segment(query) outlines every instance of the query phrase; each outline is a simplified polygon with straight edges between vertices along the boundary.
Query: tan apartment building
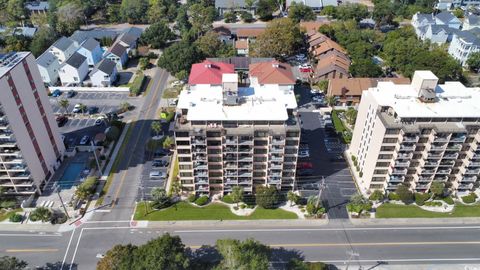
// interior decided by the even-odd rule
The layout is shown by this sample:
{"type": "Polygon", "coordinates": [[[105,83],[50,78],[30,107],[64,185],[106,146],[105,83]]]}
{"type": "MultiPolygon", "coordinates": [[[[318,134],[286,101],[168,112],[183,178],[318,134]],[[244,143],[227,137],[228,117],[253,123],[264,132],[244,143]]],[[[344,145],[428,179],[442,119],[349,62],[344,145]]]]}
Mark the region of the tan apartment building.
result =
{"type": "Polygon", "coordinates": [[[40,192],[43,186],[60,164],[65,150],[47,95],[45,88],[34,57],[30,52],[14,52],[3,56],[0,60],[0,106],[0,186],[4,187],[7,195],[28,195],[40,192]]]}
{"type": "Polygon", "coordinates": [[[479,147],[480,137],[480,91],[475,88],[468,88],[459,82],[447,82],[439,86],[437,77],[431,71],[415,71],[411,84],[396,84],[392,82],[378,82],[377,86],[363,91],[349,153],[356,157],[361,177],[356,180],[364,193],[373,190],[386,190],[393,191],[402,183],[408,184],[412,190],[420,192],[428,191],[432,182],[439,181],[455,192],[467,192],[474,189],[480,172],[480,151],[479,147]]]}
{"type": "Polygon", "coordinates": [[[179,165],[179,176],[184,192],[209,195],[230,193],[233,186],[242,186],[247,193],[253,193],[256,185],[273,185],[283,191],[292,190],[294,183],[300,135],[300,123],[297,113],[297,105],[293,89],[295,81],[290,65],[273,61],[251,64],[249,71],[250,86],[246,87],[239,87],[238,74],[234,73],[232,64],[208,61],[193,65],[189,80],[189,89],[180,93],[175,123],[175,136],[179,165]]]}

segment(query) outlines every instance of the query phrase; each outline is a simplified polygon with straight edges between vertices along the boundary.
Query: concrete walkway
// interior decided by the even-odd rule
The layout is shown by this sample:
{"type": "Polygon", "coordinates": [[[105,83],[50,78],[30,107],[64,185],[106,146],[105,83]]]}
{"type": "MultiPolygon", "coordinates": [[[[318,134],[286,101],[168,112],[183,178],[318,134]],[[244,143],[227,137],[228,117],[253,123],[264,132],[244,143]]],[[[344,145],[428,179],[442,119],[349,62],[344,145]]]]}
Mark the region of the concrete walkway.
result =
{"type": "Polygon", "coordinates": [[[371,218],[373,219],[364,218],[356,219],[351,217],[350,221],[353,225],[358,226],[363,226],[386,225],[435,225],[470,224],[480,224],[480,218],[472,217],[467,217],[463,218],[371,218]]]}
{"type": "Polygon", "coordinates": [[[123,143],[130,126],[130,120],[125,126],[122,131],[122,133],[118,140],[117,144],[116,144],[112,154],[110,158],[109,162],[103,172],[102,176],[102,180],[106,180],[110,172],[120,149],[123,143]]]}

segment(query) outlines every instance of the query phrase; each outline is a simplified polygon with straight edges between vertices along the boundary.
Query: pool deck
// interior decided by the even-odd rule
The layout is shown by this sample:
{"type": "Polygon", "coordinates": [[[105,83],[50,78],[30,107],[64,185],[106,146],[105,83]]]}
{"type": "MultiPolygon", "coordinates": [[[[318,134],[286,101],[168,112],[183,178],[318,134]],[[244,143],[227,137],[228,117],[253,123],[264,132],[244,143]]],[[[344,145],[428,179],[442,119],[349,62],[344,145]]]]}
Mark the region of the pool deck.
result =
{"type": "Polygon", "coordinates": [[[59,168],[55,172],[53,176],[50,180],[43,192],[44,193],[48,193],[53,191],[53,188],[56,183],[60,180],[71,163],[83,163],[87,165],[88,166],[87,162],[88,162],[90,156],[94,155],[93,154],[88,152],[77,152],[77,153],[74,157],[66,158],[64,160],[59,168]]]}

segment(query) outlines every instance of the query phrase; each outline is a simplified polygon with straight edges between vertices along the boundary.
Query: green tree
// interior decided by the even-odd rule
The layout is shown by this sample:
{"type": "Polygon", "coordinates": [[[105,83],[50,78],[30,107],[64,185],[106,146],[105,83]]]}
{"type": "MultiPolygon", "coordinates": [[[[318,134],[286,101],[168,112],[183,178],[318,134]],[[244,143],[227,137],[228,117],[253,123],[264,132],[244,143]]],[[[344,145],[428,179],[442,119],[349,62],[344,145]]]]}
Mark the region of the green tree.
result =
{"type": "Polygon", "coordinates": [[[58,102],[59,108],[60,106],[63,110],[64,108],[64,114],[68,112],[67,111],[69,105],[69,101],[66,99],[62,99],[58,100],[58,102]]]}
{"type": "Polygon", "coordinates": [[[461,8],[457,8],[453,11],[453,15],[457,17],[458,18],[463,18],[464,16],[464,12],[461,8]]]}
{"type": "Polygon", "coordinates": [[[276,9],[276,5],[275,1],[271,0],[258,0],[257,3],[257,11],[256,15],[258,16],[260,20],[265,21],[270,20],[274,17],[272,15],[273,13],[276,9]]]}
{"type": "Polygon", "coordinates": [[[244,190],[242,187],[238,186],[234,186],[230,195],[232,199],[233,202],[237,204],[237,208],[238,207],[238,203],[242,201],[243,200],[243,196],[244,190]]]}
{"type": "Polygon", "coordinates": [[[373,59],[355,59],[354,61],[349,68],[349,72],[355,77],[380,77],[383,73],[382,69],[371,60],[373,59]]]}
{"type": "Polygon", "coordinates": [[[88,177],[84,182],[77,186],[77,188],[75,192],[76,197],[81,200],[86,200],[92,195],[93,195],[98,182],[96,177],[88,177]]]}
{"type": "Polygon", "coordinates": [[[414,200],[414,196],[413,192],[409,189],[409,187],[403,184],[402,184],[398,186],[395,192],[399,197],[400,200],[405,203],[410,203],[414,200]]]}
{"type": "Polygon", "coordinates": [[[474,52],[473,54],[472,52],[466,62],[466,65],[467,63],[469,69],[476,72],[479,72],[480,68],[480,52],[474,52]]]}
{"type": "Polygon", "coordinates": [[[24,51],[29,49],[31,39],[28,37],[21,35],[8,35],[5,39],[5,46],[4,50],[7,51],[24,51]]]}
{"type": "Polygon", "coordinates": [[[192,5],[188,8],[189,20],[192,26],[192,28],[197,37],[211,28],[216,16],[216,11],[214,6],[206,6],[201,3],[197,3],[192,5]]]}
{"type": "Polygon", "coordinates": [[[327,90],[329,82],[328,80],[322,80],[318,82],[317,85],[320,90],[324,92],[327,90]]]}
{"type": "Polygon", "coordinates": [[[443,197],[445,189],[445,185],[441,182],[433,181],[430,187],[430,191],[434,194],[435,197],[443,197]]]}
{"type": "Polygon", "coordinates": [[[269,262],[270,248],[252,239],[247,239],[243,242],[238,240],[230,239],[220,240],[222,239],[216,241],[216,247],[222,258],[218,267],[218,269],[227,270],[247,269],[264,270],[269,269],[269,262]]]}
{"type": "Polygon", "coordinates": [[[153,121],[151,124],[151,128],[154,133],[155,133],[157,137],[158,136],[162,130],[162,127],[160,122],[158,121],[153,121]]]}
{"type": "Polygon", "coordinates": [[[148,1],[146,0],[122,0],[119,12],[120,12],[120,16],[126,21],[130,23],[142,23],[147,21],[147,16],[146,16],[148,8],[148,1]]]}
{"type": "Polygon", "coordinates": [[[80,28],[80,26],[84,21],[85,17],[84,16],[83,10],[81,6],[75,2],[69,2],[59,7],[56,13],[57,17],[56,27],[56,31],[64,35],[69,35],[80,28]]]}
{"type": "Polygon", "coordinates": [[[353,125],[355,124],[355,122],[357,115],[357,110],[353,109],[355,108],[349,107],[345,113],[345,116],[348,123],[348,124],[353,125]]]}
{"type": "Polygon", "coordinates": [[[106,135],[107,140],[112,141],[117,140],[120,134],[120,131],[118,127],[114,126],[110,126],[110,127],[106,135]]]}
{"type": "Polygon", "coordinates": [[[150,61],[148,57],[143,57],[139,59],[139,66],[140,70],[144,70],[147,69],[150,63],[150,61]]]}
{"type": "Polygon", "coordinates": [[[11,21],[15,21],[18,22],[24,20],[27,16],[27,12],[25,8],[25,0],[8,0],[6,8],[6,10],[8,14],[11,21]]]}
{"type": "Polygon", "coordinates": [[[323,8],[320,13],[322,15],[324,15],[335,18],[336,16],[336,7],[334,6],[327,6],[323,8]]]}
{"type": "Polygon", "coordinates": [[[353,19],[357,21],[357,22],[368,16],[369,14],[367,6],[366,6],[362,4],[358,4],[346,3],[335,8],[334,17],[335,18],[342,20],[348,20],[353,19]]]}
{"type": "Polygon", "coordinates": [[[147,16],[148,14],[148,20],[150,23],[154,23],[158,21],[159,18],[165,18],[169,22],[173,22],[175,19],[177,15],[178,2],[173,0],[150,0],[148,11],[147,16]]]}
{"type": "Polygon", "coordinates": [[[280,18],[272,21],[268,24],[264,33],[257,38],[256,42],[252,44],[251,55],[257,57],[279,57],[292,55],[303,45],[303,37],[297,24],[295,24],[290,18],[280,18]]]}
{"type": "Polygon", "coordinates": [[[374,3],[375,3],[373,12],[372,16],[378,25],[387,25],[392,23],[395,16],[395,12],[394,3],[388,0],[375,0],[374,3]]]}
{"type": "Polygon", "coordinates": [[[41,55],[55,40],[57,38],[57,34],[51,27],[47,26],[43,26],[37,31],[30,44],[30,51],[37,57],[41,55]]]}
{"type": "Polygon", "coordinates": [[[168,149],[170,149],[174,143],[174,141],[172,137],[168,136],[166,136],[162,144],[163,148],[168,149]]]}
{"type": "Polygon", "coordinates": [[[197,49],[202,55],[204,57],[229,57],[235,55],[235,51],[233,46],[222,43],[219,39],[218,34],[212,31],[208,31],[207,33],[196,40],[194,44],[197,49]]]}
{"type": "Polygon", "coordinates": [[[182,41],[172,45],[165,49],[163,53],[160,57],[158,61],[158,66],[163,68],[170,72],[171,74],[175,74],[183,70],[188,72],[193,64],[197,62],[201,59],[201,55],[193,45],[186,41],[182,41]]]}
{"type": "Polygon", "coordinates": [[[26,268],[28,264],[26,262],[15,257],[8,256],[4,256],[0,258],[0,269],[9,270],[19,270],[26,269],[26,268]]]}
{"type": "Polygon", "coordinates": [[[52,214],[51,210],[45,207],[37,207],[32,213],[31,211],[30,217],[29,217],[31,221],[39,221],[46,222],[50,221],[52,214]]]}
{"type": "Polygon", "coordinates": [[[162,188],[157,188],[159,187],[152,189],[151,193],[152,199],[152,206],[156,208],[156,209],[160,209],[165,208],[171,205],[171,200],[170,196],[168,196],[166,191],[162,188]]]}
{"type": "Polygon", "coordinates": [[[117,23],[122,22],[122,17],[120,13],[121,7],[121,5],[116,3],[108,3],[107,5],[106,12],[106,16],[108,21],[112,23],[117,23]]]}
{"type": "Polygon", "coordinates": [[[224,16],[225,23],[235,23],[237,20],[237,15],[233,12],[226,12],[225,14],[224,12],[223,18],[224,16]]]}
{"type": "Polygon", "coordinates": [[[291,201],[290,202],[290,206],[294,205],[293,204],[293,203],[297,204],[300,198],[296,193],[292,191],[288,191],[287,196],[287,200],[291,201]]]}
{"type": "Polygon", "coordinates": [[[190,262],[189,258],[186,253],[185,247],[179,236],[171,236],[167,233],[160,237],[149,241],[144,245],[140,246],[134,251],[135,257],[135,267],[132,269],[175,269],[179,270],[184,269],[188,269],[190,262]]]}
{"type": "Polygon", "coordinates": [[[141,43],[150,45],[153,49],[164,48],[168,41],[175,39],[175,35],[170,29],[167,24],[162,21],[160,21],[153,24],[144,31],[141,36],[140,41],[141,43]]]}
{"type": "Polygon", "coordinates": [[[380,201],[384,199],[385,197],[384,193],[380,190],[376,190],[370,195],[369,199],[373,201],[380,201]]]}
{"type": "Polygon", "coordinates": [[[327,96],[325,99],[327,105],[332,107],[333,106],[336,104],[336,100],[335,96],[327,96]]]}
{"type": "Polygon", "coordinates": [[[312,21],[316,19],[316,16],[313,11],[312,8],[301,3],[292,2],[291,6],[289,8],[289,12],[288,17],[297,23],[303,20],[304,21],[312,21]]]}
{"type": "Polygon", "coordinates": [[[278,191],[275,186],[266,187],[264,186],[258,186],[257,185],[255,194],[256,202],[257,205],[266,209],[270,209],[275,208],[278,203],[279,203],[280,197],[278,191]]]}
{"type": "Polygon", "coordinates": [[[97,270],[113,270],[111,269],[120,270],[125,270],[134,269],[134,263],[135,259],[134,254],[137,249],[137,247],[131,244],[126,245],[116,245],[111,249],[107,251],[105,255],[97,264],[97,270]]]}
{"type": "Polygon", "coordinates": [[[243,21],[243,22],[248,23],[250,23],[254,21],[254,17],[253,16],[250,12],[244,11],[240,13],[240,16],[243,21]]]}

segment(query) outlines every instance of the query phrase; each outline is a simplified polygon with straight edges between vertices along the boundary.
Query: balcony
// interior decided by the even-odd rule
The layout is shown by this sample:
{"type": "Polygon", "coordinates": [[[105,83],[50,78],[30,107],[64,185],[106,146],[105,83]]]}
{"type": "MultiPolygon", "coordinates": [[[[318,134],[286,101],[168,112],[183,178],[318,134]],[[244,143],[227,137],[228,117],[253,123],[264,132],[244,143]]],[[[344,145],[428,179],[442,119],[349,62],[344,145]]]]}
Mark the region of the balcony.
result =
{"type": "Polygon", "coordinates": [[[426,161],[424,167],[434,167],[438,166],[439,162],[440,161],[426,161]]]}
{"type": "Polygon", "coordinates": [[[224,150],[226,152],[237,152],[237,148],[235,147],[225,147],[224,150]]]}
{"type": "Polygon", "coordinates": [[[283,161],[283,158],[281,157],[275,157],[273,156],[268,159],[271,161],[275,161],[279,162],[283,161]]]}
{"type": "Polygon", "coordinates": [[[195,139],[191,142],[193,142],[193,144],[200,145],[204,145],[206,144],[206,140],[202,139],[195,139]]]}
{"type": "Polygon", "coordinates": [[[451,169],[441,169],[437,170],[436,174],[449,174],[451,173],[451,169]]]}
{"type": "Polygon", "coordinates": [[[444,136],[436,135],[434,138],[434,142],[448,142],[448,140],[449,136],[444,136]]]}
{"type": "Polygon", "coordinates": [[[253,145],[253,139],[249,140],[241,140],[239,143],[239,145],[253,145]]]}
{"type": "Polygon", "coordinates": [[[30,173],[28,172],[19,172],[21,173],[17,173],[11,174],[11,178],[27,179],[30,177],[30,173]]]}
{"type": "Polygon", "coordinates": [[[196,191],[203,192],[209,192],[209,190],[208,186],[198,186],[200,187],[196,187],[196,191]]]}
{"type": "Polygon", "coordinates": [[[270,152],[275,153],[283,153],[283,148],[278,148],[272,147],[270,150],[270,152]]]}
{"type": "Polygon", "coordinates": [[[457,190],[471,190],[473,188],[473,184],[471,183],[469,184],[460,184],[457,188],[457,190]]]}
{"type": "Polygon", "coordinates": [[[405,180],[405,176],[391,176],[390,175],[389,182],[393,183],[397,183],[402,182],[405,180]]]}
{"type": "Polygon", "coordinates": [[[451,160],[442,160],[442,162],[438,165],[441,166],[453,166],[455,163],[455,161],[451,160]]]}
{"type": "Polygon", "coordinates": [[[282,164],[279,164],[271,163],[269,167],[271,169],[282,169],[282,164]]]}
{"type": "Polygon", "coordinates": [[[428,185],[418,185],[414,188],[417,190],[427,190],[428,189],[428,185]]]}
{"type": "Polygon", "coordinates": [[[433,180],[433,181],[442,182],[446,182],[448,180],[448,176],[444,175],[446,176],[436,176],[433,180]]]}
{"type": "Polygon", "coordinates": [[[230,168],[234,169],[237,168],[237,164],[235,163],[226,163],[225,166],[225,168],[230,168]]]}
{"type": "Polygon", "coordinates": [[[271,141],[273,145],[281,145],[285,144],[285,140],[274,139],[271,141]]]}
{"type": "Polygon", "coordinates": [[[411,164],[410,163],[409,161],[396,161],[394,167],[407,167],[411,164]]]}
{"type": "Polygon", "coordinates": [[[237,140],[227,139],[226,138],[225,144],[230,145],[236,145],[237,144],[237,140]]]}
{"type": "Polygon", "coordinates": [[[417,142],[419,137],[417,136],[403,136],[402,142],[417,142]]]}
{"type": "Polygon", "coordinates": [[[197,185],[204,184],[208,184],[208,179],[206,178],[195,178],[195,184],[197,185]]]}
{"type": "Polygon", "coordinates": [[[397,155],[397,159],[411,159],[413,155],[413,153],[398,153],[397,155]]]}
{"type": "Polygon", "coordinates": [[[18,165],[9,166],[8,165],[7,170],[12,171],[24,171],[28,169],[26,165],[24,164],[20,164],[18,165]]]}
{"type": "Polygon", "coordinates": [[[430,151],[440,151],[445,149],[446,145],[447,144],[432,144],[430,148],[430,151]]]}
{"type": "Polygon", "coordinates": [[[281,178],[268,178],[267,183],[270,184],[280,184],[281,182],[281,178]]]}
{"type": "Polygon", "coordinates": [[[443,159],[457,159],[459,155],[458,153],[452,153],[454,154],[445,153],[447,154],[443,155],[443,159]]]}
{"type": "Polygon", "coordinates": [[[239,171],[238,176],[239,177],[252,177],[252,173],[250,172],[239,171]]]}
{"type": "Polygon", "coordinates": [[[240,153],[249,153],[253,151],[253,148],[241,148],[237,151],[240,153]]]}
{"type": "Polygon", "coordinates": [[[392,175],[403,175],[407,173],[407,169],[395,169],[392,171],[392,175]]]}
{"type": "Polygon", "coordinates": [[[195,176],[202,178],[203,177],[208,177],[208,173],[206,172],[200,171],[202,172],[197,172],[196,171],[195,176]]]}
{"type": "Polygon", "coordinates": [[[457,151],[461,150],[462,146],[462,144],[451,144],[453,145],[448,145],[446,149],[448,151],[457,151]]]}
{"type": "Polygon", "coordinates": [[[467,169],[465,173],[466,174],[475,174],[473,175],[478,174],[480,173],[480,169],[467,169]]]}
{"type": "Polygon", "coordinates": [[[461,180],[462,183],[472,183],[476,182],[477,178],[477,176],[464,176],[461,180]]]}
{"type": "Polygon", "coordinates": [[[400,146],[400,151],[411,151],[415,150],[415,145],[411,144],[403,144],[401,145],[400,146]]]}
{"type": "Polygon", "coordinates": [[[422,182],[426,181],[430,181],[432,178],[432,176],[424,176],[422,175],[418,177],[418,181],[422,181],[422,182]]]}
{"type": "Polygon", "coordinates": [[[428,159],[435,159],[442,158],[442,153],[429,153],[428,155],[428,159]]]}
{"type": "Polygon", "coordinates": [[[450,140],[452,142],[461,142],[463,143],[465,141],[466,137],[466,135],[461,135],[463,136],[452,136],[450,140]]]}
{"type": "Polygon", "coordinates": [[[422,174],[431,174],[435,173],[435,170],[433,169],[424,169],[422,172],[422,174]]]}
{"type": "Polygon", "coordinates": [[[225,184],[228,185],[237,185],[238,183],[238,181],[234,179],[231,179],[227,178],[225,184]]]}

